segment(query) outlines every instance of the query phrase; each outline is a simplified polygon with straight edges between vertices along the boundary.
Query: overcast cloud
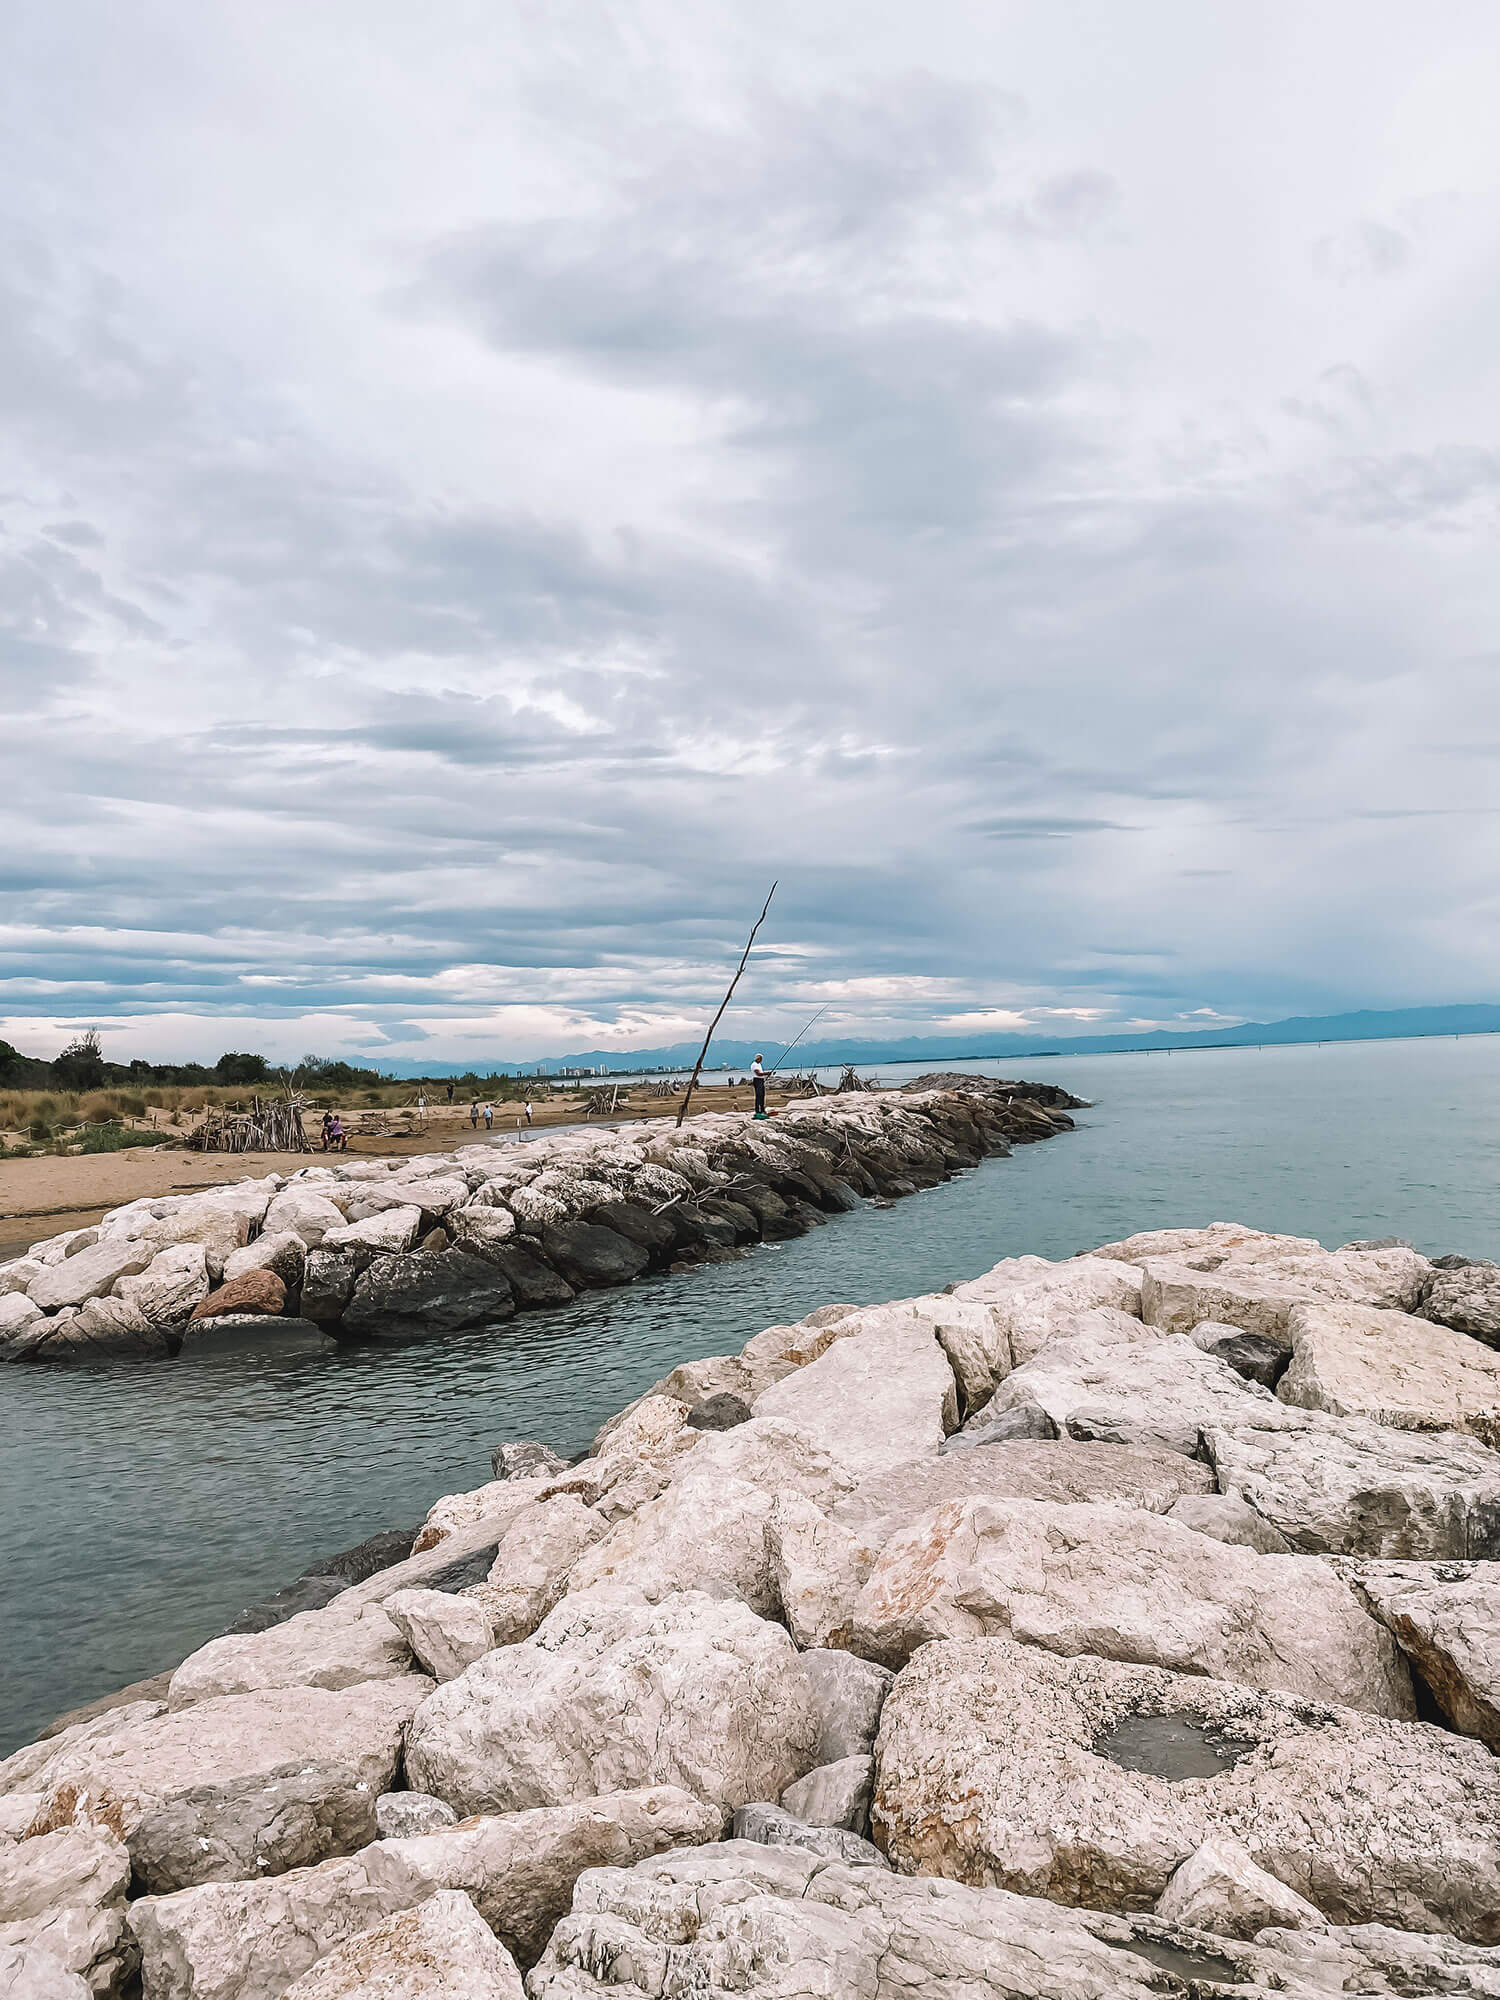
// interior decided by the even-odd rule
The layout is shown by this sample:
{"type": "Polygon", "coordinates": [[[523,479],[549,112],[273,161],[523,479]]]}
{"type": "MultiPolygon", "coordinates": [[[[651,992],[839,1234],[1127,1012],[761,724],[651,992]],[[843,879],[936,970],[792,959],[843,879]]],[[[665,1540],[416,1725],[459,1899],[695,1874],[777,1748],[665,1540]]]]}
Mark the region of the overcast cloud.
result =
{"type": "Polygon", "coordinates": [[[96,1021],[113,1056],[215,1055],[224,1047],[465,1058],[671,1041],[692,1033],[773,876],[782,888],[734,1033],[789,1034],[826,1001],[821,1034],[1164,1024],[1500,997],[1500,695],[1500,29],[1490,0],[1005,5],[686,0],[334,0],[211,6],[12,0],[0,92],[0,1034],[41,1055],[96,1021]]]}

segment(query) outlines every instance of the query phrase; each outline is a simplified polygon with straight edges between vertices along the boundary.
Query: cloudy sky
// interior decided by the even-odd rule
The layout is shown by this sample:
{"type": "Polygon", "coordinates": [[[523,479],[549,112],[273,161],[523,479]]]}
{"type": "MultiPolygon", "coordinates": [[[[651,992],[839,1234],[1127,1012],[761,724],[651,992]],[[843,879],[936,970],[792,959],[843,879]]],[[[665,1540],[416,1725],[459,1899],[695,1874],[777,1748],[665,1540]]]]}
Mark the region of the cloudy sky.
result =
{"type": "Polygon", "coordinates": [[[1500,28],[1492,2],[977,0],[612,0],[227,0],[221,5],[11,0],[0,80],[0,1034],[39,1055],[96,1021],[112,1056],[214,1056],[225,1047],[461,1059],[673,1041],[697,1028],[773,876],[782,886],[731,1033],[776,1036],[829,1002],[819,1033],[1114,1027],[1500,997],[1495,762],[1500,742],[1500,28]]]}

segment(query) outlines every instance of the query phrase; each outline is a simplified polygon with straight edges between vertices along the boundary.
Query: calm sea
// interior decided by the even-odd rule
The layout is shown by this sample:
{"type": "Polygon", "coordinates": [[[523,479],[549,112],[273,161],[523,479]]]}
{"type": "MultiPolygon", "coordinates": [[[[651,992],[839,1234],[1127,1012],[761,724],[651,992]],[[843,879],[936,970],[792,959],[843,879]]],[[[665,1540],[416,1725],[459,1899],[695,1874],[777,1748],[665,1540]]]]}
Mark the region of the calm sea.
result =
{"type": "MultiPolygon", "coordinates": [[[[386,1527],[418,1522],[436,1496],[489,1478],[489,1448],[501,1438],[537,1436],[570,1453],[583,1448],[600,1422],[681,1359],[738,1348],[753,1332],[835,1299],[868,1301],[932,1290],[1025,1250],[1055,1257],[1145,1228],[1232,1219],[1337,1243],[1356,1237],[1401,1235],[1431,1253],[1454,1249],[1500,1259],[1500,1038],[1047,1060],[1022,1067],[1094,1101],[1073,1135],[1032,1147],[887,1209],[866,1208],[800,1240],[682,1278],[654,1280],[483,1333],[401,1350],[279,1360],[244,1354],[171,1365],[0,1371],[0,1625],[6,1636],[0,1703],[0,1754],[61,1710],[169,1665],[316,1558],[386,1527]]],[[[1004,1075],[1005,1064],[964,1067],[1004,1075]]]]}

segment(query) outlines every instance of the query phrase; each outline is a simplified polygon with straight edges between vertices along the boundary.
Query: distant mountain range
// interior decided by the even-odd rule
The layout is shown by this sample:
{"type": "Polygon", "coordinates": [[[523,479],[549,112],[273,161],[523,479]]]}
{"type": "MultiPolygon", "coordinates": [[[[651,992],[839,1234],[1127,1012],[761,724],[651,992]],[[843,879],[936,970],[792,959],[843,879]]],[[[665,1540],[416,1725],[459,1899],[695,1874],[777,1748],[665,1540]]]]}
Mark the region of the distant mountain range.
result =
{"type": "MultiPolygon", "coordinates": [[[[995,1034],[959,1037],[909,1037],[872,1040],[825,1040],[796,1044],[790,1066],[798,1070],[848,1064],[863,1067],[896,1061],[934,1067],[965,1059],[1029,1059],[1165,1049],[1186,1049],[1500,1033],[1500,1006],[1475,1004],[1382,1011],[1366,1010],[1323,1017],[1303,1017],[1186,1032],[1120,1033],[1058,1038],[1041,1035],[995,1034]]],[[[459,1076],[475,1070],[496,1074],[556,1074],[568,1068],[628,1073],[658,1068],[690,1068],[698,1054],[699,1042],[683,1042],[660,1047],[626,1051],[597,1049],[521,1062],[500,1060],[471,1063],[394,1060],[379,1066],[393,1076],[459,1076]]],[[[771,1064],[786,1046],[768,1038],[757,1042],[725,1038],[712,1042],[708,1065],[746,1068],[759,1049],[771,1064]]]]}

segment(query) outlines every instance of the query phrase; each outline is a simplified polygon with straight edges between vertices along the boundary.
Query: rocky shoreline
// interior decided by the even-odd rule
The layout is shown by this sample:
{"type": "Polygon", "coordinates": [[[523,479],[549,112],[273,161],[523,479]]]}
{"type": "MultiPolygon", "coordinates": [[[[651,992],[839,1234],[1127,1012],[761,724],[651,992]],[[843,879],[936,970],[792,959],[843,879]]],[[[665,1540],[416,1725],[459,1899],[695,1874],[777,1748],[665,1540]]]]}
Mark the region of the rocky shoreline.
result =
{"type": "Polygon", "coordinates": [[[1058,1263],[1021,1255],[942,1293],[867,1307],[833,1302],[726,1355],[683,1364],[609,1422],[575,1464],[533,1440],[498,1444],[491,1483],[437,1500],[419,1531],[350,1554],[324,1603],[210,1642],[180,1664],[158,1697],[103,1709],[0,1762],[0,1989],[41,2000],[684,2000],[690,1996],[1087,2000],[1154,1995],[1500,1994],[1500,1269],[1386,1242],[1342,1247],[1222,1224],[1140,1235],[1058,1263]]]}
{"type": "Polygon", "coordinates": [[[390,1159],[340,1158],[207,1191],[136,1200],[108,1212],[97,1227],[63,1232],[0,1267],[0,1361],[63,1362],[104,1358],[165,1359],[227,1338],[300,1343],[401,1342],[502,1323],[518,1312],[568,1303],[581,1291],[742,1254],[755,1243],[793,1238],[869,1198],[887,1201],[936,1184],[984,1159],[1069,1129],[1080,1101],[1054,1085],[943,1075],[923,1078],[903,1090],[796,1100],[769,1121],[708,1111],[675,1128],[662,1121],[561,1131],[521,1144],[465,1146],[450,1154],[390,1159]]]}

